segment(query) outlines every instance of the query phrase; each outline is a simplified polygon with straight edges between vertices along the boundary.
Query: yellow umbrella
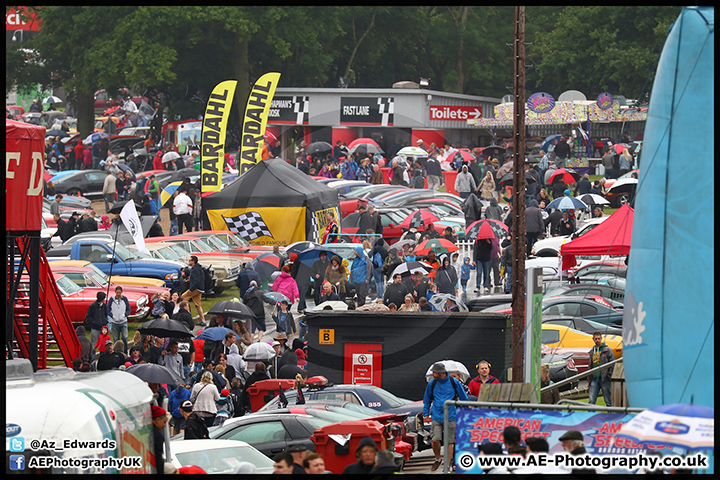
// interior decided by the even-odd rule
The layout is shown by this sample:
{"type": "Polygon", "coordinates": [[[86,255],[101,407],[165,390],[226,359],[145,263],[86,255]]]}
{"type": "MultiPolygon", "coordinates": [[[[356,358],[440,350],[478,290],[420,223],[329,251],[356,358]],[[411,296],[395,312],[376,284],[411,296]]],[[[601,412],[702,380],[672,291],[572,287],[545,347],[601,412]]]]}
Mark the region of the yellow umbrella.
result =
{"type": "Polygon", "coordinates": [[[182,181],[176,181],[178,182],[173,182],[167,185],[160,193],[161,205],[165,206],[172,197],[172,195],[182,183],[182,181]]]}

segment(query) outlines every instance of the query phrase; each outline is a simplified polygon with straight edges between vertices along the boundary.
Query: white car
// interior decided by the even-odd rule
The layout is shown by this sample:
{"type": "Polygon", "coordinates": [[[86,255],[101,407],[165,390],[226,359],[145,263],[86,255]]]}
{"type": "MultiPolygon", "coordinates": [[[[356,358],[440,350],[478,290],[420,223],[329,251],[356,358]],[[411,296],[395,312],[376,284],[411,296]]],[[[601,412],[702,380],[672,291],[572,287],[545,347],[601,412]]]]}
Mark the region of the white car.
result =
{"type": "Polygon", "coordinates": [[[251,463],[255,468],[254,474],[272,474],[274,470],[274,462],[269,458],[244,441],[217,439],[196,439],[194,440],[174,440],[170,442],[171,455],[169,461],[177,468],[193,465],[201,468],[209,474],[233,474],[242,463],[251,463]]]}
{"type": "Polygon", "coordinates": [[[539,240],[534,244],[531,251],[531,255],[538,257],[556,257],[560,252],[561,246],[566,242],[579,237],[588,232],[601,223],[609,217],[602,217],[598,218],[592,218],[583,223],[574,233],[569,236],[563,236],[551,237],[539,240]]]}

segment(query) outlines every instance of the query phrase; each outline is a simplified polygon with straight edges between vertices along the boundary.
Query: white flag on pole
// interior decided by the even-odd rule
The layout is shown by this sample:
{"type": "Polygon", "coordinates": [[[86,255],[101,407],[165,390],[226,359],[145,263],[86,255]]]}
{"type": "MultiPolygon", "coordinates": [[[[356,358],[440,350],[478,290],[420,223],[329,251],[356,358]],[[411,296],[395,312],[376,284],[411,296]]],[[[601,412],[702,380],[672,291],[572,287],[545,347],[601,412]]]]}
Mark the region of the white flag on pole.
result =
{"type": "Polygon", "coordinates": [[[151,106],[143,99],[140,106],[139,107],[139,113],[146,117],[149,120],[153,118],[156,113],[156,109],[155,109],[151,106]]]}
{"type": "Polygon", "coordinates": [[[139,251],[150,255],[150,253],[145,245],[142,227],[136,210],[134,201],[128,201],[121,211],[120,216],[121,219],[126,228],[131,235],[139,251]]]}

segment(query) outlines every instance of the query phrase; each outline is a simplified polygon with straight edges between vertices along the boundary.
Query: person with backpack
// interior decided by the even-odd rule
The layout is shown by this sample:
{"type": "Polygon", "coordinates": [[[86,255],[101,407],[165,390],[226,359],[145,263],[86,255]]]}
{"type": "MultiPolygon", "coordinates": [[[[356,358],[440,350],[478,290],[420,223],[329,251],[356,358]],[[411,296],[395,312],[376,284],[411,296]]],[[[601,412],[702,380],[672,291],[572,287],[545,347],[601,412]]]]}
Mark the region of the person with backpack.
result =
{"type": "MultiPolygon", "coordinates": [[[[435,459],[430,471],[435,472],[442,463],[441,449],[444,424],[444,403],[448,400],[467,400],[468,398],[460,382],[449,376],[444,364],[437,362],[431,368],[433,379],[427,384],[423,400],[423,414],[424,421],[431,421],[432,448],[435,459]]],[[[456,408],[452,405],[448,410],[449,438],[444,439],[449,452],[449,458],[453,458],[453,449],[455,437],[456,417],[456,408]]]]}

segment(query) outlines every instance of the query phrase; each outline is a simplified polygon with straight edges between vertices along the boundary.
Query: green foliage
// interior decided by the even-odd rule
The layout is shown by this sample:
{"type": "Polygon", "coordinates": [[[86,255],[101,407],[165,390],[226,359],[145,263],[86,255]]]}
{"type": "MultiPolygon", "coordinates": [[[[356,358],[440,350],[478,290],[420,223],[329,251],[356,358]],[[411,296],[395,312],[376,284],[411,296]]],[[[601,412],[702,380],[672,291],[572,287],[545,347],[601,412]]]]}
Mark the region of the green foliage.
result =
{"type": "MultiPolygon", "coordinates": [[[[338,87],[338,77],[347,76],[354,88],[388,88],[397,81],[430,78],[430,89],[502,98],[513,84],[513,33],[514,7],[508,6],[236,6],[47,6],[36,8],[43,25],[41,33],[22,46],[36,51],[41,62],[28,62],[26,52],[19,51],[17,44],[6,45],[6,84],[60,86],[76,95],[92,95],[96,89],[128,87],[140,94],[150,85],[171,94],[170,116],[188,117],[202,114],[205,106],[188,100],[198,90],[206,99],[217,82],[237,78],[236,104],[241,110],[252,82],[267,71],[281,72],[281,87],[338,87]]],[[[669,28],[681,7],[649,6],[573,6],[561,7],[531,6],[526,8],[526,91],[546,91],[556,96],[567,89],[578,89],[590,97],[604,91],[635,98],[654,69],[669,28]]]]}

